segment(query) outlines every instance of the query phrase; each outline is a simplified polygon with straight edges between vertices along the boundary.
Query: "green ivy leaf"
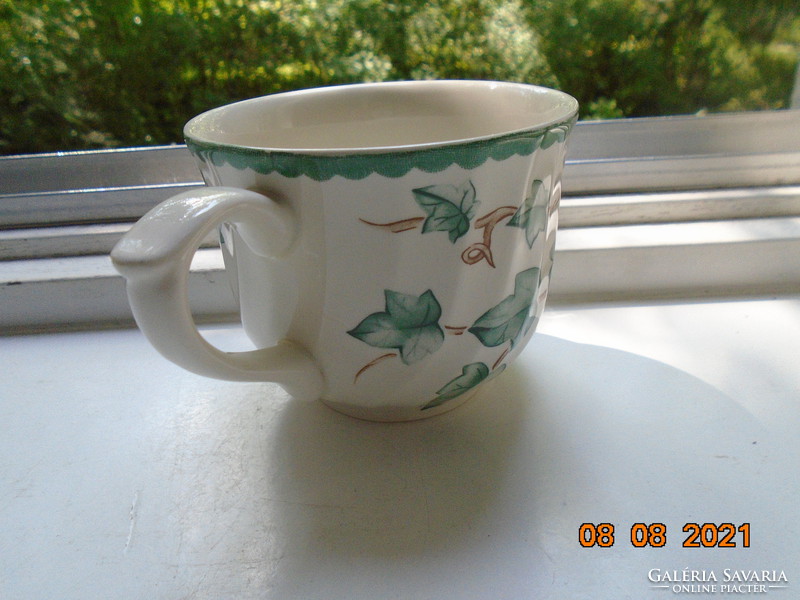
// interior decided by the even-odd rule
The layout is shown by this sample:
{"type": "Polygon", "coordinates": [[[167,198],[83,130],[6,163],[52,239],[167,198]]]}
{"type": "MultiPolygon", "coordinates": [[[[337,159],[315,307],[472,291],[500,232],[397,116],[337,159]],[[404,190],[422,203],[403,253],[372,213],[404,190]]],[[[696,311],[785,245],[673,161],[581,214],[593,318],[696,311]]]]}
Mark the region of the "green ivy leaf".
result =
{"type": "Polygon", "coordinates": [[[540,233],[546,231],[547,225],[547,214],[548,192],[543,182],[535,179],[531,187],[531,192],[522,205],[507,223],[507,226],[521,228],[525,230],[526,240],[531,249],[540,233]]]}
{"type": "Polygon", "coordinates": [[[346,333],[374,347],[398,349],[402,362],[408,365],[418,362],[440,348],[444,340],[444,333],[438,323],[441,313],[441,307],[430,289],[418,297],[410,294],[404,294],[390,290],[385,290],[385,311],[371,314],[358,325],[346,333]]]}
{"type": "Polygon", "coordinates": [[[428,216],[422,227],[422,232],[442,231],[447,232],[452,243],[467,233],[479,203],[474,185],[469,180],[460,186],[448,185],[433,185],[412,190],[416,201],[428,216]]]}
{"type": "Polygon", "coordinates": [[[436,392],[436,397],[424,406],[423,405],[422,410],[426,410],[440,405],[447,401],[457,397],[470,390],[489,377],[490,371],[486,364],[480,362],[470,364],[463,367],[462,374],[452,380],[436,392]]]}
{"type": "Polygon", "coordinates": [[[484,346],[496,347],[510,340],[512,346],[523,336],[527,333],[534,320],[535,309],[534,304],[538,287],[540,268],[534,267],[516,274],[514,293],[507,297],[480,317],[468,331],[477,337],[484,346]]]}

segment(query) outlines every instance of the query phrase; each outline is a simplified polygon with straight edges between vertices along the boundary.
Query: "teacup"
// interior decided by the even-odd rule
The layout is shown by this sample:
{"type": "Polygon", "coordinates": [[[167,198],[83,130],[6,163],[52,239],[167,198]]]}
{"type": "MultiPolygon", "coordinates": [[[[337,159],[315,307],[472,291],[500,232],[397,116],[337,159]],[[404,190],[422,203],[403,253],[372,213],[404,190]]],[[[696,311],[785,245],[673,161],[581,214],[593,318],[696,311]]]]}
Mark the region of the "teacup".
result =
{"type": "Polygon", "coordinates": [[[208,186],[172,197],[148,212],[113,249],[111,259],[125,278],[135,320],[154,347],[166,357],[192,372],[228,380],[277,382],[295,397],[318,398],[334,409],[359,418],[386,421],[419,419],[453,409],[509,365],[531,337],[545,304],[553,259],[566,139],[577,117],[577,101],[562,92],[525,84],[482,81],[416,81],[337,86],[277,94],[220,107],[193,118],[185,127],[185,138],[208,186]],[[187,280],[190,261],[205,235],[219,227],[222,252],[240,308],[243,329],[257,350],[227,353],[212,346],[198,333],[188,306],[187,280]]]}

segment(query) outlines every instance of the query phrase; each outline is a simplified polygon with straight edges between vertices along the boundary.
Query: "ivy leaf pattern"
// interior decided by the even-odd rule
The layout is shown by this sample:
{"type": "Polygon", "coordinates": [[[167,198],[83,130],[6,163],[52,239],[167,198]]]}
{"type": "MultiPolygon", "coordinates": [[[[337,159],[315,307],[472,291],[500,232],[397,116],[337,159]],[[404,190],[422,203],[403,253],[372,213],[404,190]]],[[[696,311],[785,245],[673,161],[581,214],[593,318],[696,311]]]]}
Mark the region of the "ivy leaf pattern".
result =
{"type": "Polygon", "coordinates": [[[436,392],[436,397],[424,406],[423,405],[422,410],[431,409],[459,396],[473,388],[489,377],[490,371],[486,364],[479,362],[466,365],[462,370],[462,374],[452,380],[436,392]]]}
{"type": "Polygon", "coordinates": [[[494,378],[505,370],[505,364],[490,372],[489,368],[485,363],[479,362],[463,366],[461,375],[452,380],[436,392],[436,397],[421,408],[421,410],[427,410],[438,406],[467,392],[483,382],[494,378]]]}
{"type": "Polygon", "coordinates": [[[541,180],[535,180],[531,187],[531,192],[522,205],[512,217],[506,225],[510,227],[517,227],[525,230],[525,235],[529,248],[532,248],[540,233],[546,231],[547,225],[547,214],[548,192],[544,184],[541,180]]]}
{"type": "Polygon", "coordinates": [[[453,243],[468,232],[471,220],[474,216],[479,204],[473,183],[469,180],[459,186],[447,184],[441,185],[434,185],[413,189],[413,194],[417,203],[425,212],[427,216],[422,228],[422,233],[437,231],[447,232],[450,240],[453,243]]]}
{"type": "Polygon", "coordinates": [[[419,296],[405,294],[390,290],[385,290],[385,311],[371,314],[358,325],[346,333],[374,347],[395,349],[399,351],[402,362],[407,365],[416,363],[439,349],[444,342],[444,333],[438,322],[441,315],[441,307],[430,289],[419,296]]]}
{"type": "Polygon", "coordinates": [[[540,268],[534,267],[521,272],[516,275],[514,293],[507,297],[498,304],[483,314],[468,331],[477,337],[484,346],[496,347],[510,340],[512,346],[528,332],[535,319],[534,304],[538,288],[540,268]]]}

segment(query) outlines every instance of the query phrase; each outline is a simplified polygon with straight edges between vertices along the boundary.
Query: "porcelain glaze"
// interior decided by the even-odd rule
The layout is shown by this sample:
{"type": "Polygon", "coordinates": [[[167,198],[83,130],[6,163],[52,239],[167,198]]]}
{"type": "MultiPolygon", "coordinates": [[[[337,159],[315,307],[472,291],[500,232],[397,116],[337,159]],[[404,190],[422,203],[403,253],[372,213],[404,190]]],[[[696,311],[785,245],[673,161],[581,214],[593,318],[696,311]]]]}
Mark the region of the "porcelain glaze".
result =
{"type": "Polygon", "coordinates": [[[544,307],[552,264],[566,140],[576,118],[577,103],[566,94],[533,86],[492,82],[442,81],[366,84],[301,91],[246,101],[201,114],[186,125],[186,139],[210,188],[173,197],[146,215],[112,252],[112,259],[126,278],[136,321],[157,349],[184,368],[216,378],[277,381],[295,396],[318,397],[335,409],[357,417],[379,420],[409,420],[433,415],[457,406],[482,384],[499,375],[528,342],[544,307]],[[188,264],[203,235],[218,225],[228,273],[240,304],[243,327],[259,351],[222,354],[198,335],[187,308],[185,282],[188,264]]]}

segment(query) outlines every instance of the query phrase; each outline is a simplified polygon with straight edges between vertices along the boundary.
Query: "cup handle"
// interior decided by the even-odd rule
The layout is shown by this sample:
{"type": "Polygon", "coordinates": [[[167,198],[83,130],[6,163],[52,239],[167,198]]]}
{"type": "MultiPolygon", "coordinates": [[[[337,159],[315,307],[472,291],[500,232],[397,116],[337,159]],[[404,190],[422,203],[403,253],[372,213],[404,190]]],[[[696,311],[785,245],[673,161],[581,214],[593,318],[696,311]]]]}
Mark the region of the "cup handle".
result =
{"type": "Polygon", "coordinates": [[[191,372],[219,379],[237,381],[266,381],[278,383],[295,397],[318,398],[323,391],[323,377],[312,356],[301,346],[288,340],[271,347],[243,352],[224,352],[210,344],[200,335],[191,314],[188,299],[188,277],[191,260],[201,242],[210,231],[224,222],[235,223],[243,240],[256,254],[279,258],[287,253],[297,234],[297,224],[291,210],[256,192],[231,187],[206,187],[175,195],[152,209],[124,235],[111,252],[112,263],[126,279],[126,288],[135,320],[151,344],[168,359],[191,372]]]}

